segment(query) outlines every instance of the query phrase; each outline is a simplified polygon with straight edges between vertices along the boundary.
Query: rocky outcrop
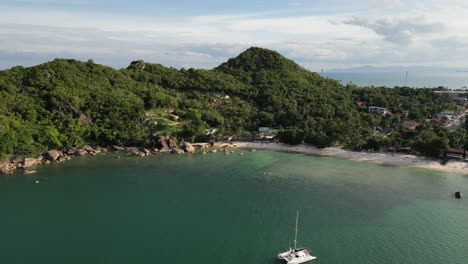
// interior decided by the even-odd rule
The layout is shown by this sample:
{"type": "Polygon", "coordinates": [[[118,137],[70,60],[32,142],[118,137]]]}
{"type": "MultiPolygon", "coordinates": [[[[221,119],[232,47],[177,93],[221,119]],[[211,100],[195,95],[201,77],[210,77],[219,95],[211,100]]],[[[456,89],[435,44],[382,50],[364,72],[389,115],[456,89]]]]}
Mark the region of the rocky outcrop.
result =
{"type": "Polygon", "coordinates": [[[88,145],[85,146],[81,149],[83,149],[88,152],[88,153],[96,151],[90,146],[88,145]]]}
{"type": "Polygon", "coordinates": [[[88,152],[84,149],[80,148],[76,150],[74,154],[76,156],[84,156],[88,154],[88,152]]]}
{"type": "Polygon", "coordinates": [[[144,156],[150,156],[151,155],[151,151],[145,148],[139,148],[140,151],[146,155],[144,156]]]}
{"type": "Polygon", "coordinates": [[[171,153],[176,154],[183,154],[184,152],[184,150],[182,149],[175,148],[171,150],[171,153]]]}
{"type": "Polygon", "coordinates": [[[148,149],[141,147],[129,147],[125,149],[130,155],[135,156],[141,156],[139,157],[147,156],[151,155],[151,153],[148,149]]]}
{"type": "Polygon", "coordinates": [[[142,60],[138,60],[136,61],[132,61],[128,67],[128,69],[145,69],[146,67],[146,65],[144,61],[142,60]]]}
{"type": "Polygon", "coordinates": [[[75,155],[75,154],[77,150],[78,149],[72,148],[70,148],[65,151],[63,152],[66,153],[68,155],[75,155]]]}
{"type": "Polygon", "coordinates": [[[44,156],[47,160],[54,161],[58,159],[62,154],[62,153],[56,150],[51,150],[47,152],[44,155],[44,156]]]}
{"type": "Polygon", "coordinates": [[[80,123],[80,124],[84,125],[86,124],[90,124],[92,121],[92,119],[83,113],[80,113],[78,118],[80,123]]]}
{"type": "Polygon", "coordinates": [[[23,168],[27,168],[40,164],[42,164],[43,160],[43,158],[41,157],[37,158],[24,158],[24,159],[21,163],[23,168]]]}
{"type": "Polygon", "coordinates": [[[169,148],[175,148],[176,147],[176,143],[175,140],[172,139],[168,139],[168,143],[167,141],[169,148]]]}
{"type": "Polygon", "coordinates": [[[13,172],[15,169],[16,171],[17,166],[15,164],[11,163],[0,163],[0,174],[9,174],[13,172]]]}
{"type": "Polygon", "coordinates": [[[122,147],[116,145],[113,145],[112,148],[113,149],[116,151],[125,151],[125,149],[126,148],[122,147]]]}
{"type": "Polygon", "coordinates": [[[158,140],[158,141],[157,145],[158,149],[166,150],[169,149],[168,142],[167,144],[168,140],[165,136],[160,136],[158,140]]]}
{"type": "Polygon", "coordinates": [[[151,150],[151,154],[154,155],[156,155],[160,153],[160,150],[156,148],[155,148],[151,150]]]}
{"type": "Polygon", "coordinates": [[[181,147],[184,151],[189,153],[193,153],[195,152],[195,148],[188,142],[183,142],[181,146],[181,147]]]}

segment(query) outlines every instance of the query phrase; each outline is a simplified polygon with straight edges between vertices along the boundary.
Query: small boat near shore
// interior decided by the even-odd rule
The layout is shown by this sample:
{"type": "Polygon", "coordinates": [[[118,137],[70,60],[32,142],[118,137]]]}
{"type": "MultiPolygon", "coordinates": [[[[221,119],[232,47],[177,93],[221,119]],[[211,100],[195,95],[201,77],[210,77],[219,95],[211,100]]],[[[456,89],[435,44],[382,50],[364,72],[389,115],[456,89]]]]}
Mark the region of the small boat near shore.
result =
{"type": "Polygon", "coordinates": [[[299,212],[297,212],[296,219],[295,235],[294,244],[294,249],[289,249],[288,251],[284,252],[278,254],[278,259],[286,261],[287,264],[296,264],[309,262],[315,260],[317,257],[311,255],[309,250],[305,248],[297,248],[297,244],[298,224],[299,212]]]}

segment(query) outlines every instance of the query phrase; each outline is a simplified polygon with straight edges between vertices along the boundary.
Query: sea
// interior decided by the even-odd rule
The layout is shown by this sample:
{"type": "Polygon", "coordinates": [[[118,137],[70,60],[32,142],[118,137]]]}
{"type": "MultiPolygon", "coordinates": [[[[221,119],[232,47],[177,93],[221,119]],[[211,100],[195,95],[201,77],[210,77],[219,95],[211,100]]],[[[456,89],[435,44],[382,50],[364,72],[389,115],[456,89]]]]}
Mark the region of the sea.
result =
{"type": "Polygon", "coordinates": [[[387,87],[406,86],[416,88],[430,88],[443,87],[451,89],[466,89],[468,86],[468,72],[457,72],[408,72],[408,76],[405,72],[328,72],[319,73],[324,77],[326,77],[340,81],[341,84],[345,85],[351,83],[360,86],[372,86],[379,87],[383,86],[387,87]]]}
{"type": "Polygon", "coordinates": [[[36,174],[25,175],[20,172],[10,175],[0,175],[0,262],[7,264],[40,264],[63,263],[71,264],[162,263],[182,264],[195,263],[217,264],[224,263],[262,264],[280,263],[275,256],[293,245],[296,211],[299,212],[298,245],[309,248],[318,259],[312,263],[323,264],[468,264],[468,198],[455,199],[453,193],[458,190],[468,193],[468,175],[464,175],[413,168],[385,166],[326,157],[268,151],[251,152],[236,150],[235,154],[164,155],[140,158],[123,156],[115,160],[115,154],[92,157],[78,157],[64,163],[38,166],[36,174]]]}

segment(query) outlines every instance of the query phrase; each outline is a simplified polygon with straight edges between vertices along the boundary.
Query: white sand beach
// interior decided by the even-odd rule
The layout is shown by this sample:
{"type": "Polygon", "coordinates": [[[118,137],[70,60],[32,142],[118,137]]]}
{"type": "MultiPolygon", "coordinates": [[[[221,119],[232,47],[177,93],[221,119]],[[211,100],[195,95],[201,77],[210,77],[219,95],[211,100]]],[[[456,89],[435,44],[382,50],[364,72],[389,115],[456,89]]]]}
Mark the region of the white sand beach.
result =
{"type": "Polygon", "coordinates": [[[450,172],[464,174],[468,174],[468,163],[464,162],[451,160],[445,165],[440,164],[439,160],[419,156],[397,153],[369,152],[362,152],[350,151],[338,148],[330,148],[320,149],[316,147],[308,145],[295,145],[295,146],[279,143],[240,142],[233,142],[230,147],[244,148],[249,149],[257,149],[294,152],[322,156],[327,156],[358,161],[370,162],[380,164],[398,166],[408,166],[426,169],[450,172]]]}

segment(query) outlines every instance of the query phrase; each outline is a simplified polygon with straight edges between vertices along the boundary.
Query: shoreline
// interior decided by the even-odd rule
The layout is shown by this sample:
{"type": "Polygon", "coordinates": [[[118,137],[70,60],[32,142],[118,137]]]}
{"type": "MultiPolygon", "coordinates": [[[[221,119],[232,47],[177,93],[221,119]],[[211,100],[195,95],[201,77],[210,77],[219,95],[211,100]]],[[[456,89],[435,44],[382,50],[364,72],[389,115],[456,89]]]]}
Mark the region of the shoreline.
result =
{"type": "Polygon", "coordinates": [[[153,149],[149,150],[141,147],[123,147],[115,146],[104,148],[87,146],[80,148],[72,148],[67,151],[63,151],[51,150],[36,158],[24,158],[7,162],[0,162],[0,174],[9,174],[18,169],[23,169],[23,173],[28,174],[32,174],[37,171],[30,171],[30,167],[53,162],[62,162],[70,159],[74,156],[84,156],[89,155],[94,156],[102,152],[115,155],[115,158],[120,159],[119,152],[123,155],[144,157],[145,156],[154,156],[171,153],[175,154],[192,153],[206,154],[207,153],[215,153],[219,150],[224,149],[225,154],[231,154],[230,148],[264,150],[278,151],[326,157],[331,157],[361,162],[366,162],[383,165],[420,168],[424,169],[468,175],[468,162],[456,161],[451,161],[443,165],[438,160],[420,156],[398,153],[380,152],[350,151],[335,147],[322,149],[311,145],[289,145],[282,143],[260,142],[217,142],[212,146],[208,143],[187,143],[180,147],[157,149],[153,149]]]}
{"type": "Polygon", "coordinates": [[[328,148],[322,149],[309,145],[296,145],[294,146],[281,143],[246,142],[232,142],[231,147],[250,149],[281,151],[306,154],[327,157],[331,157],[362,162],[367,162],[384,165],[407,167],[411,167],[462,174],[468,174],[468,163],[459,161],[449,161],[446,165],[441,165],[439,161],[420,156],[399,153],[377,152],[363,152],[345,150],[340,148],[328,148]]]}

